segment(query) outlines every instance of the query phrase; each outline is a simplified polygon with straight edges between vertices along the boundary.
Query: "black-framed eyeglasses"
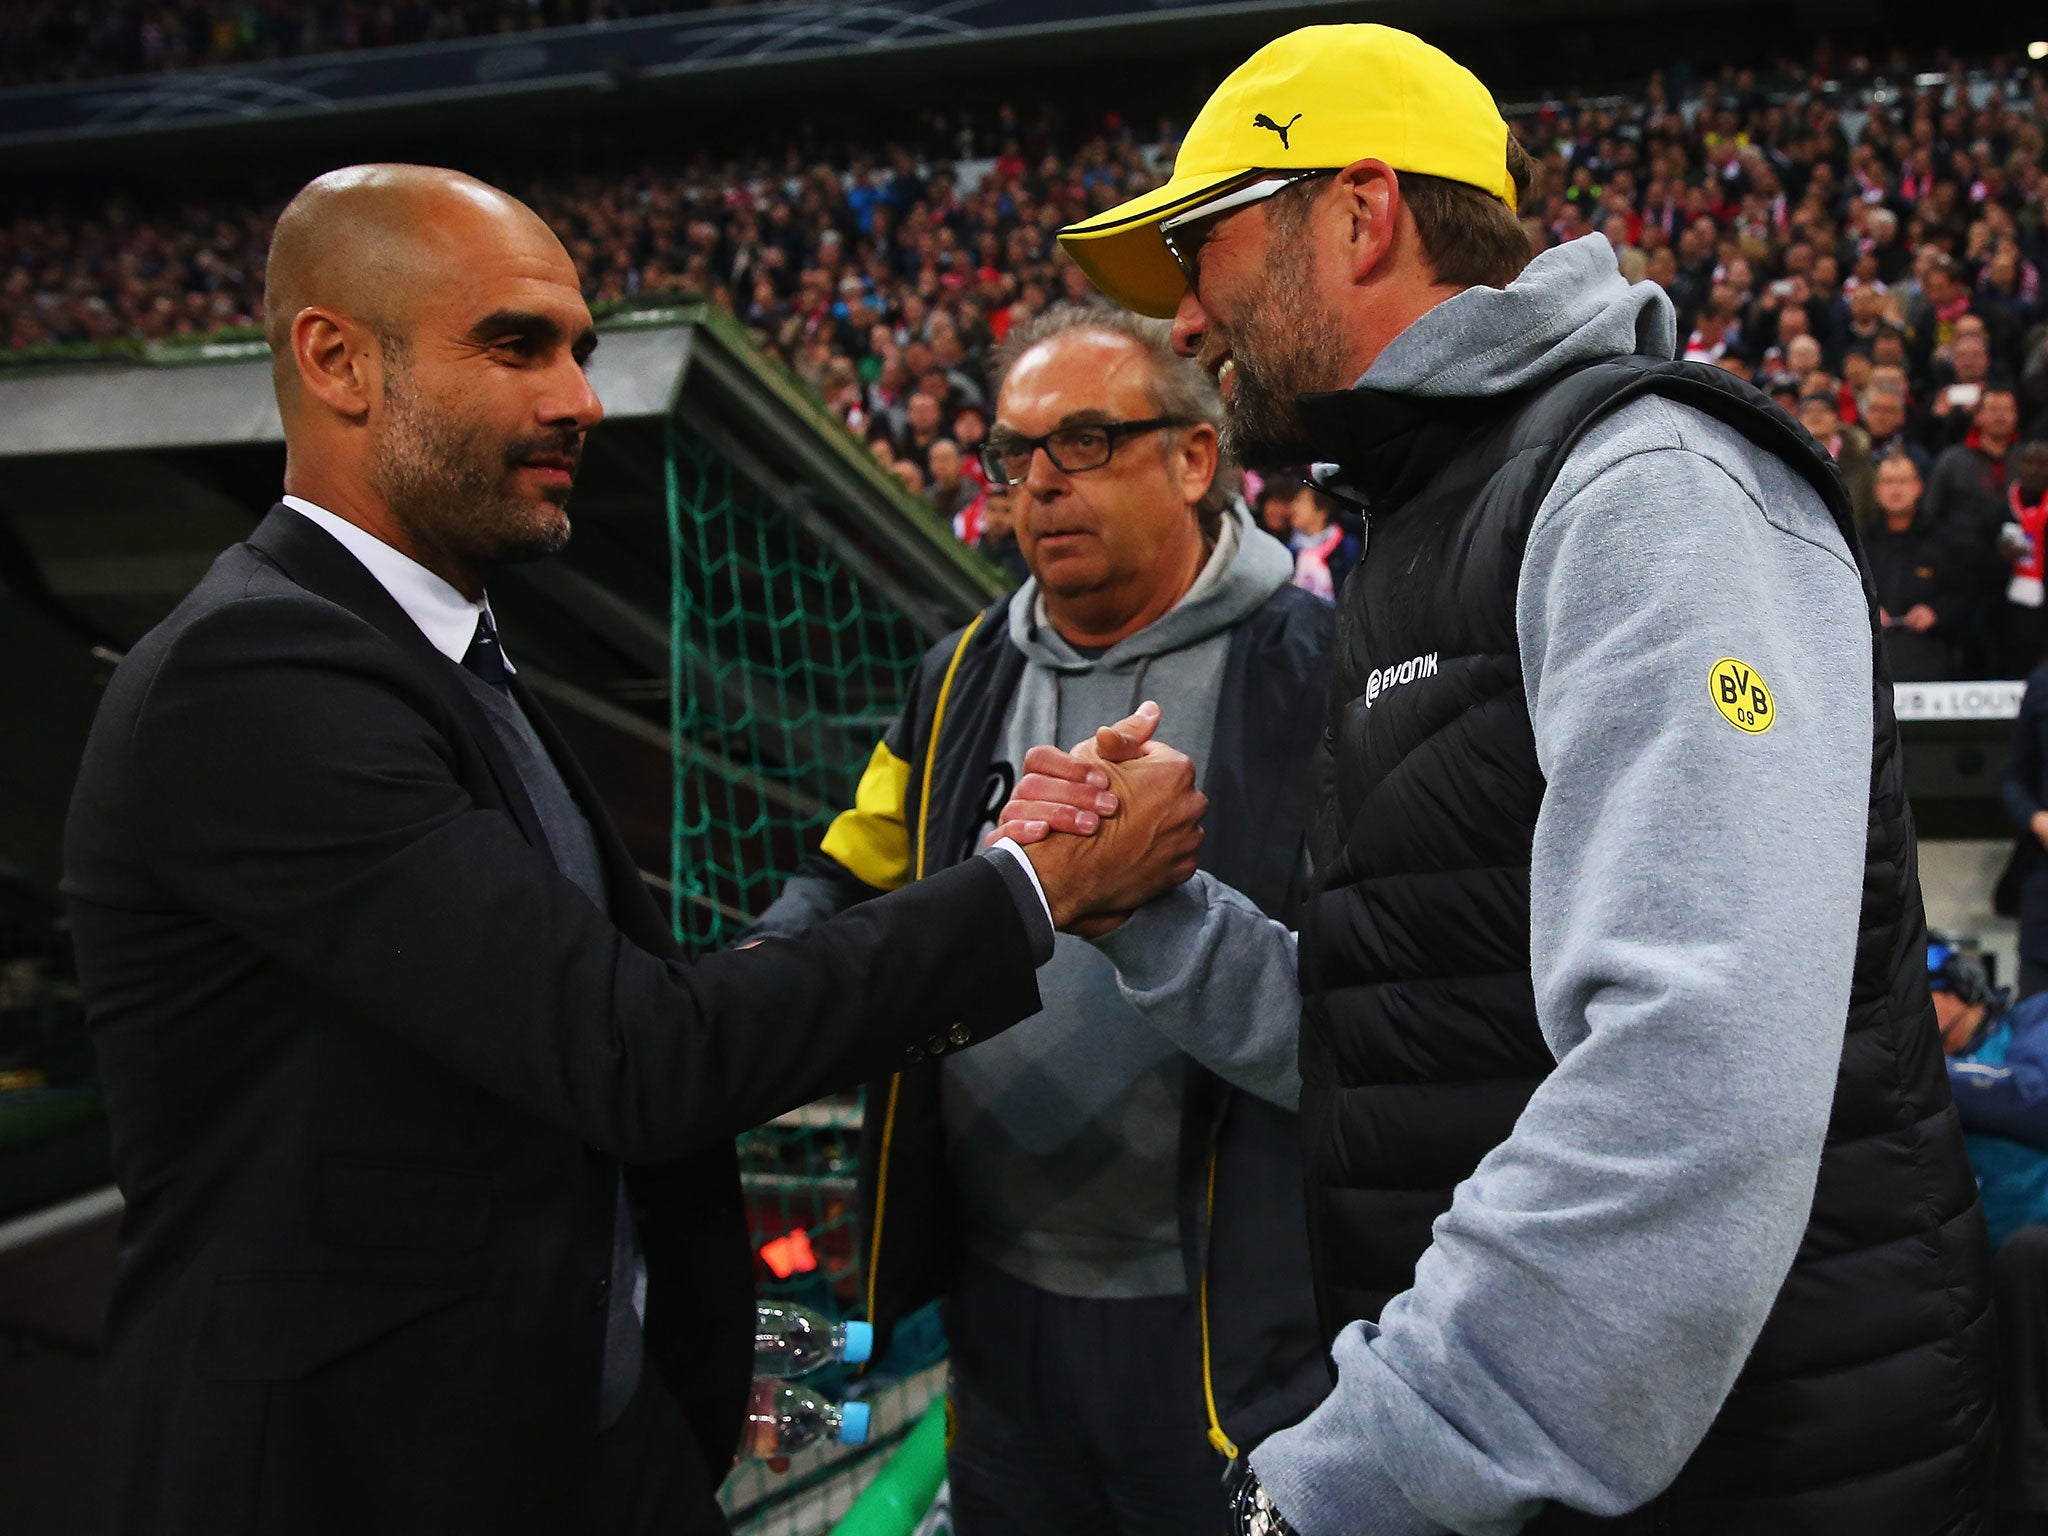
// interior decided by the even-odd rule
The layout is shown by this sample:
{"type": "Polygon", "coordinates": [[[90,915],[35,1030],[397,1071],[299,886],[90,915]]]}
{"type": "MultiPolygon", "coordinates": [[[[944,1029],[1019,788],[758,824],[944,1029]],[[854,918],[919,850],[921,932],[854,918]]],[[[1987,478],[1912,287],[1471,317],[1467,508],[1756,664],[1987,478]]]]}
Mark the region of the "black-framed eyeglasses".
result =
{"type": "Polygon", "coordinates": [[[981,462],[992,486],[1014,486],[1026,479],[1035,453],[1042,448],[1056,469],[1071,475],[1106,465],[1123,439],[1159,429],[1192,425],[1190,420],[1177,417],[1160,417],[1134,421],[1087,423],[1061,427],[1035,438],[997,427],[980,451],[981,462]]]}
{"type": "Polygon", "coordinates": [[[1291,172],[1251,171],[1229,183],[1199,204],[1160,222],[1159,235],[1191,291],[1197,287],[1199,250],[1215,220],[1266,199],[1296,184],[1329,173],[1326,168],[1291,172]]]}

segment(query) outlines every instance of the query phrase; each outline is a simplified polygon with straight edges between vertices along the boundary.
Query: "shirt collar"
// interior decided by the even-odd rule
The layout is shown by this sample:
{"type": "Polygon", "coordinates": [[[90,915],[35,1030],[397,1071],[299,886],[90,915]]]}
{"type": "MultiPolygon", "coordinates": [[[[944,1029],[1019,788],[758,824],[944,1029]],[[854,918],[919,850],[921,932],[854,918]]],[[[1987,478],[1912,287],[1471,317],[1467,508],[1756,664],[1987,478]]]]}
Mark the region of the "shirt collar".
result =
{"type": "MultiPolygon", "coordinates": [[[[473,603],[444,579],[355,524],[298,496],[284,495],[283,503],[321,528],[347,549],[390,594],[435,649],[460,665],[474,639],[480,615],[491,613],[487,597],[473,603]]],[[[516,671],[509,656],[505,656],[507,671],[516,671]]]]}

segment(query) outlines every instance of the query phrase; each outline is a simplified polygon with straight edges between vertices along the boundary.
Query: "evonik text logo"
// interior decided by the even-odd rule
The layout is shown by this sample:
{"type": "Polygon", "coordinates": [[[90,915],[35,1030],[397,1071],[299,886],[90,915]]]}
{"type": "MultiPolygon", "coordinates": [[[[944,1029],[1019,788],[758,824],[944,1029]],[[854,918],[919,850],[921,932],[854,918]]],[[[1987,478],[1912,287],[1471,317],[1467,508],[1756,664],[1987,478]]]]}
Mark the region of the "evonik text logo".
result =
{"type": "Polygon", "coordinates": [[[1400,663],[1377,669],[1369,674],[1364,694],[1367,707],[1371,708],[1381,694],[1396,686],[1435,676],[1438,671],[1438,653],[1432,652],[1400,663]]]}

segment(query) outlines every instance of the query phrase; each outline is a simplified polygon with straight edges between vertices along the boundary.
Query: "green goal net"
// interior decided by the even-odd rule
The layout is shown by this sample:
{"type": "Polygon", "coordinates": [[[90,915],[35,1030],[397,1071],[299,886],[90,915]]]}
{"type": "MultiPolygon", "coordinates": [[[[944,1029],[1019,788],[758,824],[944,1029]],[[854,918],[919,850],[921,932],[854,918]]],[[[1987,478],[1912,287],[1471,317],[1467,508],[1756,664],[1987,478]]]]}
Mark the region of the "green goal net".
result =
{"type": "MultiPolygon", "coordinates": [[[[678,936],[691,953],[726,947],[767,906],[836,813],[851,804],[858,777],[896,712],[911,674],[933,639],[703,438],[675,422],[666,427],[664,465],[670,567],[672,784],[671,915],[678,936]]],[[[741,1137],[739,1149],[760,1295],[792,1299],[836,1319],[860,1315],[862,1298],[855,1187],[862,1096],[854,1092],[800,1108],[741,1137]]],[[[724,1497],[741,1531],[792,1533],[821,1528],[802,1516],[843,1468],[845,1458],[812,1456],[781,1477],[745,1463],[728,1479],[724,1497]]],[[[921,1402],[876,1416],[876,1461],[899,1426],[907,1433],[921,1402]]],[[[816,1384],[830,1396],[850,1385],[829,1373],[816,1384]]]]}

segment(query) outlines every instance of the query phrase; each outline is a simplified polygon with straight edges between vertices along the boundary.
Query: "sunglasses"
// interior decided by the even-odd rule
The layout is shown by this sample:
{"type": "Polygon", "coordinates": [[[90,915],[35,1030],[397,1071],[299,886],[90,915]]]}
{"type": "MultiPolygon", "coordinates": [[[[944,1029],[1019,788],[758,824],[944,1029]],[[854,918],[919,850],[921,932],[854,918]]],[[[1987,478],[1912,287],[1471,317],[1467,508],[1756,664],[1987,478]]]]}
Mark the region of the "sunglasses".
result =
{"type": "Polygon", "coordinates": [[[1192,291],[1197,287],[1199,250],[1214,220],[1274,196],[1292,185],[1329,173],[1325,168],[1277,175],[1258,169],[1238,178],[1197,205],[1160,222],[1159,235],[1192,291]]]}

